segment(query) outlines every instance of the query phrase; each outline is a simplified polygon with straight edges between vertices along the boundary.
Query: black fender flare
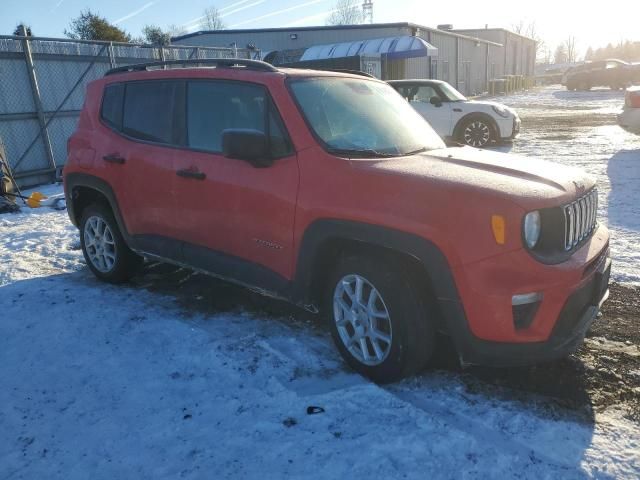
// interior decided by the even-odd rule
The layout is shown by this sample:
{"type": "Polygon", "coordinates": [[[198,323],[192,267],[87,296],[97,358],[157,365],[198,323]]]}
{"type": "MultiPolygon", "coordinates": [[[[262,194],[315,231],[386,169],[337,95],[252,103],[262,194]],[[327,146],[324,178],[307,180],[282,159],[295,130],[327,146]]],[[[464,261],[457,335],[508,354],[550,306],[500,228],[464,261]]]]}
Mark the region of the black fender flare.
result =
{"type": "Polygon", "coordinates": [[[131,238],[126,228],[116,196],[110,184],[102,178],[93,175],[81,173],[69,173],[64,176],[64,189],[68,215],[72,223],[77,227],[79,227],[75,211],[74,196],[74,192],[77,187],[82,187],[92,189],[96,191],[106,198],[113,213],[121,233],[128,245],[131,245],[131,238]]]}
{"type": "Polygon", "coordinates": [[[453,139],[457,141],[460,139],[461,131],[466,122],[473,118],[481,118],[487,122],[492,130],[493,138],[490,140],[499,141],[500,139],[500,131],[496,122],[491,116],[485,113],[481,112],[471,112],[459,119],[453,131],[453,139]]]}
{"type": "Polygon", "coordinates": [[[315,221],[306,228],[300,245],[294,283],[293,295],[302,303],[312,304],[313,300],[312,286],[316,272],[316,260],[326,242],[344,240],[382,248],[413,257],[423,266],[434,290],[434,294],[439,304],[460,304],[458,292],[449,263],[439,247],[432,242],[417,235],[377,225],[337,219],[320,219],[315,221]]]}

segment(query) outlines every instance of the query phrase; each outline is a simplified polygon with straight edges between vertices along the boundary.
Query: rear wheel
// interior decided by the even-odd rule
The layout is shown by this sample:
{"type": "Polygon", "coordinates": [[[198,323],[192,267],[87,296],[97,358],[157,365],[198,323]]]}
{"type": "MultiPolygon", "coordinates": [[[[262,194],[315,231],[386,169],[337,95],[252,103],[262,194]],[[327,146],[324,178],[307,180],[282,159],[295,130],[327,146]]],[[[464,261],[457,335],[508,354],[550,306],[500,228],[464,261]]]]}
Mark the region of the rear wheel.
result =
{"type": "Polygon", "coordinates": [[[590,91],[592,87],[591,86],[587,81],[581,81],[578,86],[578,90],[585,91],[590,91]]]}
{"type": "Polygon", "coordinates": [[[465,121],[461,127],[459,137],[462,143],[473,147],[482,148],[487,146],[494,140],[495,140],[492,126],[490,122],[484,118],[480,117],[474,117],[465,121]]]}
{"type": "Polygon", "coordinates": [[[92,204],[83,210],[80,226],[81,247],[87,264],[96,277],[111,283],[123,283],[132,277],[142,263],[142,258],[135,254],[126,244],[110,209],[101,204],[92,204]]]}
{"type": "Polygon", "coordinates": [[[342,257],[329,279],[325,300],[325,308],[329,318],[331,333],[337,347],[344,359],[353,369],[377,382],[384,383],[394,381],[417,372],[424,367],[432,354],[434,346],[434,335],[432,311],[426,292],[421,292],[406,272],[397,262],[360,255],[348,255],[342,257]]]}

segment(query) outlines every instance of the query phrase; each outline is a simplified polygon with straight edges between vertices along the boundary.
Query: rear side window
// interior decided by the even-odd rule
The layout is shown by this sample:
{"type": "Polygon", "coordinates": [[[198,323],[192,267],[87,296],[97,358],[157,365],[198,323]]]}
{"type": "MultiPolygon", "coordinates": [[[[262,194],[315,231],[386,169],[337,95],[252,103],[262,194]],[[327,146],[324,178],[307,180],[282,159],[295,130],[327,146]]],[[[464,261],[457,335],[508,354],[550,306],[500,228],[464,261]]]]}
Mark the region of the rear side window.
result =
{"type": "Polygon", "coordinates": [[[176,120],[180,111],[179,94],[181,83],[173,81],[155,81],[151,82],[136,82],[128,83],[126,87],[122,128],[123,133],[137,139],[168,144],[180,144],[180,125],[176,125],[176,120]]]}
{"type": "Polygon", "coordinates": [[[123,102],[125,89],[124,84],[112,84],[105,87],[103,97],[101,112],[101,118],[105,123],[114,128],[120,130],[122,125],[123,102]]]}
{"type": "Polygon", "coordinates": [[[279,117],[263,87],[251,84],[200,81],[188,82],[187,91],[187,145],[192,148],[214,152],[222,152],[222,134],[225,129],[254,129],[265,133],[270,139],[272,157],[278,158],[291,153],[291,146],[279,117]]]}

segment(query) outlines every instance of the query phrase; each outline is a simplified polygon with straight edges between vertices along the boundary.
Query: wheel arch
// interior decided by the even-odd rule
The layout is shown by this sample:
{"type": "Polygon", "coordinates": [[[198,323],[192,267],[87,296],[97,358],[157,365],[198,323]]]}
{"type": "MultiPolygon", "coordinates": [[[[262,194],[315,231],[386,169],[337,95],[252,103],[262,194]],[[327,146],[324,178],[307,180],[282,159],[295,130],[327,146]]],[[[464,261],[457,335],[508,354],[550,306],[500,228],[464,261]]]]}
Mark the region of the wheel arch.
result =
{"type": "Polygon", "coordinates": [[[498,125],[495,119],[488,114],[483,112],[470,112],[458,120],[454,128],[453,133],[453,138],[458,141],[461,140],[461,135],[463,126],[470,121],[476,118],[479,118],[487,121],[492,131],[492,136],[491,140],[496,141],[500,139],[500,133],[498,125]]]}
{"type": "Polygon", "coordinates": [[[92,175],[77,173],[65,174],[64,187],[68,214],[71,221],[78,228],[83,209],[92,203],[99,202],[103,203],[110,208],[115,218],[121,233],[126,242],[130,245],[130,238],[127,232],[115,194],[110,184],[103,179],[92,175]]]}
{"type": "Polygon", "coordinates": [[[322,219],[314,222],[305,231],[300,246],[294,284],[293,294],[297,302],[309,306],[318,306],[325,282],[338,256],[345,252],[367,252],[375,255],[380,254],[389,255],[401,260],[424,288],[428,288],[436,302],[442,318],[447,318],[450,304],[455,304],[462,308],[458,292],[449,263],[440,248],[432,242],[416,235],[381,226],[344,220],[322,219]]]}

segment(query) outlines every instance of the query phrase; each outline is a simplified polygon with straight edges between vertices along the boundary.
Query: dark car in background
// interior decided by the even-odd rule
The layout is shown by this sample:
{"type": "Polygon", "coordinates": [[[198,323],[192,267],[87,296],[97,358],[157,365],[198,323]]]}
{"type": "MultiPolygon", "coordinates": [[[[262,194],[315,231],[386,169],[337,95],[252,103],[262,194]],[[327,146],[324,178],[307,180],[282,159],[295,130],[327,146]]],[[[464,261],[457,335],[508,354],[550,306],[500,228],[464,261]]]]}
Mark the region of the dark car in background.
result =
{"type": "Polygon", "coordinates": [[[594,87],[609,87],[614,90],[621,89],[636,83],[640,82],[640,65],[630,64],[622,60],[613,59],[599,61],[589,62],[570,68],[564,75],[562,79],[562,83],[567,89],[572,91],[577,90],[587,91],[594,87]]]}

